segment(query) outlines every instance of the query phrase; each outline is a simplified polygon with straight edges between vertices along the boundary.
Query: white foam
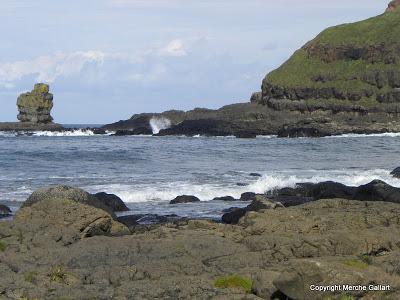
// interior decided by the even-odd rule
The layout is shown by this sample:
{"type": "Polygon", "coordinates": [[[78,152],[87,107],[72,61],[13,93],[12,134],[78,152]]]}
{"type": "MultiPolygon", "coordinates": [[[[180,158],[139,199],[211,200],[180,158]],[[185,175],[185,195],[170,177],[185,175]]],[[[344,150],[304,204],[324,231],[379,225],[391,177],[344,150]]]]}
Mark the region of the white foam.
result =
{"type": "Polygon", "coordinates": [[[316,183],[326,181],[333,181],[345,184],[351,186],[357,186],[369,183],[373,180],[378,179],[382,180],[393,186],[400,187],[400,180],[392,177],[388,170],[377,169],[375,170],[366,171],[352,170],[354,171],[344,170],[325,171],[317,170],[305,170],[302,175],[297,175],[281,173],[266,174],[257,180],[248,182],[249,186],[238,186],[234,183],[218,184],[195,184],[188,182],[156,183],[149,185],[133,185],[118,184],[86,187],[94,192],[103,191],[116,194],[127,203],[155,201],[169,201],[180,195],[193,195],[204,201],[209,201],[216,197],[227,196],[231,196],[238,199],[242,193],[246,192],[263,193],[275,189],[287,187],[293,187],[298,183],[307,182],[316,183]]]}
{"type": "Polygon", "coordinates": [[[153,134],[158,134],[161,130],[169,128],[171,125],[171,121],[168,119],[164,117],[154,117],[152,118],[151,118],[150,122],[149,122],[152,129],[153,134]]]}
{"type": "Polygon", "coordinates": [[[94,134],[95,133],[91,130],[83,129],[76,129],[78,130],[66,131],[59,131],[61,132],[55,131],[36,131],[31,134],[34,136],[43,136],[56,137],[81,136],[93,136],[94,134]]]}
{"type": "Polygon", "coordinates": [[[334,136],[328,136],[324,138],[354,138],[377,137],[400,137],[400,133],[392,132],[388,132],[384,133],[368,134],[346,134],[334,136]]]}

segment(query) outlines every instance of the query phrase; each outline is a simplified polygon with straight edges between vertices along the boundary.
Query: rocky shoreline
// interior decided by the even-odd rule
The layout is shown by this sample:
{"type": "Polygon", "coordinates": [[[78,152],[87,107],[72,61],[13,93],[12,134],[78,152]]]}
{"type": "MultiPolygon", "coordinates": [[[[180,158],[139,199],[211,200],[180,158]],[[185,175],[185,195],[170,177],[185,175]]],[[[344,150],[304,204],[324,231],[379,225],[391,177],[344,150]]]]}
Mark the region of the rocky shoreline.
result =
{"type": "MultiPolygon", "coordinates": [[[[2,299],[150,299],[328,299],[397,299],[400,295],[399,235],[400,189],[376,180],[366,185],[351,187],[332,182],[298,184],[295,188],[284,188],[264,194],[244,193],[240,199],[222,197],[234,206],[236,201],[250,201],[245,209],[232,208],[222,216],[222,222],[181,218],[177,216],[136,215],[117,217],[115,212],[128,209],[120,198],[106,193],[90,194],[74,187],[56,186],[37,190],[25,201],[12,220],[0,222],[0,294],[2,299]],[[372,285],[377,290],[368,290],[323,292],[309,290],[311,285],[333,285],[372,285]]],[[[197,201],[192,195],[175,198],[171,205],[197,201]]],[[[11,212],[4,206],[0,206],[0,217],[11,212]]]]}

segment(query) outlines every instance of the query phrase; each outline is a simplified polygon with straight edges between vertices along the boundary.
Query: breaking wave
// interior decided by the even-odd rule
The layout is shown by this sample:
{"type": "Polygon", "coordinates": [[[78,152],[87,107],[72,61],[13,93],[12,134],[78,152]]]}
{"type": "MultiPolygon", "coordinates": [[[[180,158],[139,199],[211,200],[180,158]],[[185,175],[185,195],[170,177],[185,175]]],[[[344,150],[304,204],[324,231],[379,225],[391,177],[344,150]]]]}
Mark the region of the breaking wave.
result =
{"type": "Polygon", "coordinates": [[[161,130],[166,129],[168,129],[171,125],[171,121],[168,119],[164,117],[153,117],[149,122],[152,129],[153,134],[158,134],[161,130]]]}
{"type": "MultiPolygon", "coordinates": [[[[76,130],[54,131],[34,131],[30,132],[26,131],[26,132],[21,131],[19,132],[0,132],[0,137],[6,137],[27,136],[38,136],[43,137],[41,136],[56,137],[71,137],[92,136],[96,134],[92,131],[94,130],[86,129],[76,129],[76,130]]],[[[110,135],[114,132],[106,132],[105,136],[106,135],[110,135]]]]}
{"type": "Polygon", "coordinates": [[[134,185],[118,184],[90,187],[95,191],[103,190],[117,195],[122,198],[125,202],[132,203],[154,201],[169,201],[180,195],[193,195],[204,201],[210,201],[216,197],[227,196],[231,196],[235,198],[240,198],[240,195],[245,192],[264,193],[276,189],[287,187],[295,187],[297,183],[308,182],[315,183],[327,181],[333,181],[345,184],[351,186],[357,186],[369,183],[373,180],[378,179],[382,180],[393,186],[400,187],[400,180],[393,178],[388,170],[378,169],[367,171],[357,171],[341,170],[329,171],[311,170],[304,174],[298,175],[280,173],[270,174],[265,174],[257,180],[248,179],[247,186],[238,186],[234,183],[202,184],[197,184],[189,182],[173,182],[166,184],[160,183],[148,185],[134,185]]]}

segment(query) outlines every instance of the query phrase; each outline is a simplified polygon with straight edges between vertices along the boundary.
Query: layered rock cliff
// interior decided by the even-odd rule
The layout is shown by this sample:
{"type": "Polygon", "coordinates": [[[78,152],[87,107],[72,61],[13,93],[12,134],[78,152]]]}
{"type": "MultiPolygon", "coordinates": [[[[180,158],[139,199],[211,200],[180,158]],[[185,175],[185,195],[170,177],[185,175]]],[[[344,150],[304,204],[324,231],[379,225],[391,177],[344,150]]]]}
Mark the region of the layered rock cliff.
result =
{"type": "Polygon", "coordinates": [[[267,75],[262,84],[262,96],[258,103],[265,104],[276,110],[294,108],[308,110],[371,111],[382,111],[396,114],[400,112],[400,39],[400,11],[397,7],[400,3],[399,1],[392,1],[386,13],[370,19],[355,23],[341,25],[326,29],[314,39],[295,52],[293,56],[280,67],[267,75]]]}

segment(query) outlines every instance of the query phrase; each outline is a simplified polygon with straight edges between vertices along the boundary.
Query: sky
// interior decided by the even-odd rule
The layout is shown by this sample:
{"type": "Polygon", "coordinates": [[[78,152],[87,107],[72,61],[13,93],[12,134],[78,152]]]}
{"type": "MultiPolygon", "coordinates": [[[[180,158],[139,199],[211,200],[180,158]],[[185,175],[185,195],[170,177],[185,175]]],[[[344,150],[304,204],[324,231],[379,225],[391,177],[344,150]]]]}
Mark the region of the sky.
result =
{"type": "Polygon", "coordinates": [[[0,121],[16,121],[16,100],[19,94],[31,90],[35,82],[47,82],[54,96],[54,106],[52,114],[56,122],[66,124],[103,124],[129,118],[135,113],[156,112],[172,109],[188,110],[197,107],[217,108],[227,104],[248,101],[252,92],[260,90],[261,82],[266,74],[283,63],[293,52],[326,28],[338,24],[357,21],[380,14],[385,10],[388,0],[338,0],[332,1],[310,0],[75,0],[62,1],[45,0],[0,0],[0,104],[0,121]]]}

